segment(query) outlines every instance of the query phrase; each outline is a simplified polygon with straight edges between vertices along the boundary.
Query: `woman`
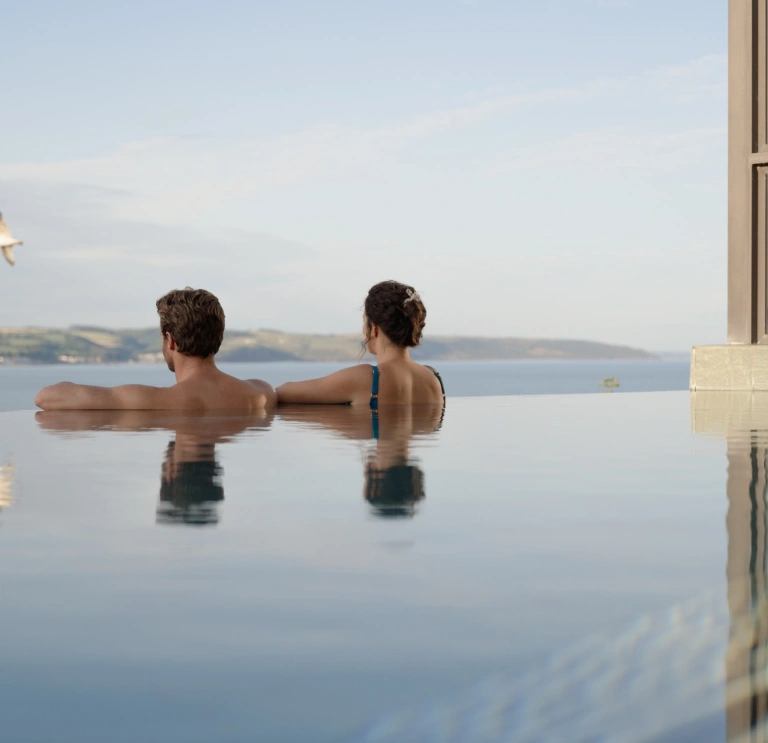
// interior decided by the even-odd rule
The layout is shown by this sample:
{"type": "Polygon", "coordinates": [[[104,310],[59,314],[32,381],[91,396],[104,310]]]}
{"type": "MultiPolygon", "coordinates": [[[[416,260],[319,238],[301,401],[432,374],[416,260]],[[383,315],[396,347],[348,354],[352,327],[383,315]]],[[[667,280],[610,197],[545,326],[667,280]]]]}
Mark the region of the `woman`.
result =
{"type": "Polygon", "coordinates": [[[378,409],[379,404],[443,404],[444,391],[441,379],[435,370],[416,363],[410,358],[409,348],[419,345],[425,324],[426,310],[420,297],[412,287],[393,281],[384,281],[372,287],[365,301],[363,329],[365,349],[378,358],[376,367],[366,364],[348,368],[318,379],[284,384],[277,388],[279,403],[309,403],[348,404],[378,409]]]}

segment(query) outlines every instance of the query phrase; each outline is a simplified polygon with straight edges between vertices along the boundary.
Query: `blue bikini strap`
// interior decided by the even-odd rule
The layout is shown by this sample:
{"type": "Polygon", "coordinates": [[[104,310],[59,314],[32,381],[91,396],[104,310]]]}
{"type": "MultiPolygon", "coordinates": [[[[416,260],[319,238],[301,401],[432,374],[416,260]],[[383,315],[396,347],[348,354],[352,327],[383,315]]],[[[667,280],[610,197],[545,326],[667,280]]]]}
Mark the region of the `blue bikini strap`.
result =
{"type": "Polygon", "coordinates": [[[377,366],[373,366],[372,388],[370,402],[370,406],[371,410],[378,410],[378,402],[379,380],[379,370],[377,366]]]}
{"type": "Polygon", "coordinates": [[[440,384],[444,400],[446,396],[444,384],[441,376],[437,370],[431,366],[425,364],[425,367],[434,373],[438,380],[440,384]]]}

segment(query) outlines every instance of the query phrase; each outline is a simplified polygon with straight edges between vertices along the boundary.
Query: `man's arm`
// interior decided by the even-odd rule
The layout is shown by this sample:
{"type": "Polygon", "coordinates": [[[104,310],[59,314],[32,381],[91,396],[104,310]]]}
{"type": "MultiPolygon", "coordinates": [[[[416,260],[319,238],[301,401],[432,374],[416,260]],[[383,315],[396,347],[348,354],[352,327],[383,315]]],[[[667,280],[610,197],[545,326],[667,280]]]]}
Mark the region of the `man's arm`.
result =
{"type": "Polygon", "coordinates": [[[138,410],[161,409],[176,409],[181,407],[171,388],[160,388],[142,385],[127,385],[111,388],[83,385],[63,382],[42,389],[35,398],[35,404],[45,410],[108,410],[127,409],[138,410]]]}

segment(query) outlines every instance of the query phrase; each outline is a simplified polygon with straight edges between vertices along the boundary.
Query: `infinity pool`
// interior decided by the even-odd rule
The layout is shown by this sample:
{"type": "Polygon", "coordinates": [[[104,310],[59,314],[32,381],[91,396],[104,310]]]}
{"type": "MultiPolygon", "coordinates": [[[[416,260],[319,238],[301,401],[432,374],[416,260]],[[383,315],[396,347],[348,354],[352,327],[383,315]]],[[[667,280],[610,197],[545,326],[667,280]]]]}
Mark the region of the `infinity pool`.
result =
{"type": "Polygon", "coordinates": [[[5,743],[175,743],[488,741],[739,741],[763,722],[765,690],[756,679],[765,663],[765,493],[768,420],[751,398],[694,397],[684,393],[450,399],[447,411],[382,410],[378,420],[347,408],[289,408],[264,418],[194,417],[153,413],[0,413],[0,739],[5,743]]]}

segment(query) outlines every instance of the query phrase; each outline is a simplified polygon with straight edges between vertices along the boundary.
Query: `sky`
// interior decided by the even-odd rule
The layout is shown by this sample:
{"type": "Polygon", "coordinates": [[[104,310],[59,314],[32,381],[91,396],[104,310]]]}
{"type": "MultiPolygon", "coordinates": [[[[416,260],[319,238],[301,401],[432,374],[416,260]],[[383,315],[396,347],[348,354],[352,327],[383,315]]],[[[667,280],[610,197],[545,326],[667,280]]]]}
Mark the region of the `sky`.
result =
{"type": "Polygon", "coordinates": [[[16,268],[0,264],[0,326],[91,324],[115,327],[149,327],[156,323],[154,301],[169,289],[188,285],[213,290],[224,306],[229,328],[328,333],[358,331],[364,297],[372,283],[391,278],[416,286],[428,309],[426,334],[579,338],[671,351],[725,341],[727,248],[727,2],[711,0],[280,0],[57,2],[45,0],[1,4],[3,42],[2,113],[0,117],[0,210],[19,240],[16,268]]]}

